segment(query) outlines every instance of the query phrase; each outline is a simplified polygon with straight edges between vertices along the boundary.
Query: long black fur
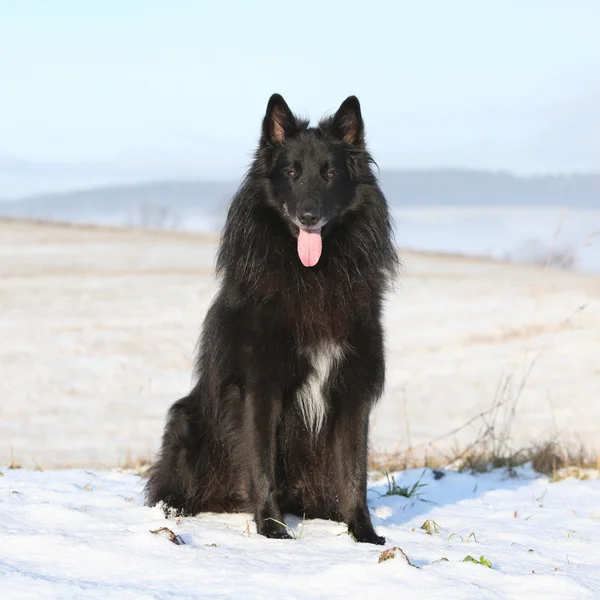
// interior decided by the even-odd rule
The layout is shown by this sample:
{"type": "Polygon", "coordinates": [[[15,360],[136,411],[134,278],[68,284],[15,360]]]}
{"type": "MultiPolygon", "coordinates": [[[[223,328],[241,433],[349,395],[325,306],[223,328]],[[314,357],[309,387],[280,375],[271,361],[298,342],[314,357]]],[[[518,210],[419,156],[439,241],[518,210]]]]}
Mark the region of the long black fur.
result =
{"type": "Polygon", "coordinates": [[[146,488],[148,505],[160,503],[179,514],[193,515],[203,511],[252,511],[258,532],[268,537],[290,537],[281,523],[285,514],[344,521],[357,541],[382,544],[386,541],[373,530],[366,499],[369,413],[383,392],[385,372],[384,341],[381,319],[382,301],[399,268],[388,207],[372,169],[373,161],[365,146],[363,121],[358,100],[351,95],[333,116],[322,120],[314,129],[293,114],[281,96],[274,94],[269,101],[255,158],[230,206],[216,263],[222,286],[205,318],[197,362],[197,383],[190,393],[170,407],[160,453],[151,468],[146,488]],[[338,352],[322,388],[325,414],[321,425],[306,419],[298,398],[308,377],[315,376],[314,349],[338,352]],[[298,258],[297,237],[305,215],[311,225],[317,218],[322,226],[322,254],[316,266],[306,268],[298,258]]]}

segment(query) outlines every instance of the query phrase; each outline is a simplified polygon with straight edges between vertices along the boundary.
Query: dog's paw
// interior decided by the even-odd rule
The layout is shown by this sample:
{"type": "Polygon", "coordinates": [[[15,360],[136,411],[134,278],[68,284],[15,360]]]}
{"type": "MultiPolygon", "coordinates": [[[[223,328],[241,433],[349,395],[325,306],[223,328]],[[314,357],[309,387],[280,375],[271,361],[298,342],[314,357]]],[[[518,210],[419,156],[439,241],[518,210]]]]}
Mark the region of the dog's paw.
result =
{"type": "Polygon", "coordinates": [[[262,520],[257,525],[257,531],[259,534],[271,539],[292,539],[292,537],[285,526],[278,522],[267,518],[262,520]]]}
{"type": "Polygon", "coordinates": [[[370,523],[361,526],[349,527],[349,532],[355,541],[361,543],[368,543],[378,545],[384,545],[386,542],[386,538],[382,536],[377,535],[370,523]]]}
{"type": "Polygon", "coordinates": [[[268,531],[262,534],[263,535],[268,538],[273,539],[292,539],[292,537],[287,531],[283,530],[284,531],[268,531]]]}
{"type": "Polygon", "coordinates": [[[384,545],[386,542],[386,538],[378,535],[374,532],[370,533],[372,534],[358,536],[354,536],[357,542],[362,543],[368,543],[378,545],[384,545]]]}

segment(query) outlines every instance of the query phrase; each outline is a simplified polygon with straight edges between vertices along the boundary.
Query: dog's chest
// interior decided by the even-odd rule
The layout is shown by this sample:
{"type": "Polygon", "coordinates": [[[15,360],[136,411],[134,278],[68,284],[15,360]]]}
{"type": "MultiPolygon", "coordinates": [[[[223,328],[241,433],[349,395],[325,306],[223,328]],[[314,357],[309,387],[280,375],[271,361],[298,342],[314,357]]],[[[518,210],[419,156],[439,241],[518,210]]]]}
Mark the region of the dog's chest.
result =
{"type": "Polygon", "coordinates": [[[319,432],[323,425],[327,410],[327,402],[325,397],[327,385],[330,377],[339,362],[343,357],[343,350],[341,346],[329,341],[307,349],[301,353],[308,359],[309,367],[307,378],[297,392],[297,400],[302,417],[308,429],[315,434],[319,432]]]}

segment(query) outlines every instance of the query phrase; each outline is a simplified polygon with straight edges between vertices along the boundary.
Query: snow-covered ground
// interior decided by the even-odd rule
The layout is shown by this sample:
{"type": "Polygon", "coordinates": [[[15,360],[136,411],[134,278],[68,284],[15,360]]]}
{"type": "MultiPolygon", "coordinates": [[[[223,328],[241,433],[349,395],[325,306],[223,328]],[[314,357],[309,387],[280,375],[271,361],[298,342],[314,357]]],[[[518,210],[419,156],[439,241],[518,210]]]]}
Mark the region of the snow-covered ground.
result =
{"type": "Polygon", "coordinates": [[[388,539],[384,547],[353,543],[340,523],[287,519],[297,540],[268,540],[256,534],[250,514],[207,515],[182,519],[165,519],[160,509],[144,507],[141,496],[142,482],[137,476],[113,471],[74,470],[40,472],[2,469],[0,484],[0,597],[10,600],[41,598],[81,599],[218,598],[378,598],[503,600],[516,598],[580,600],[600,597],[600,480],[549,482],[524,469],[513,479],[500,472],[477,476],[448,472],[437,481],[432,472],[412,471],[396,474],[396,485],[410,487],[420,480],[417,497],[385,496],[386,480],[371,481],[369,496],[375,528],[388,539]],[[396,547],[403,550],[411,565],[397,549],[395,558],[379,562],[381,552],[396,547]],[[152,534],[163,526],[172,531],[184,544],[171,543],[166,532],[152,534]],[[464,562],[467,556],[490,565],[464,562]],[[420,528],[428,520],[430,533],[420,528]]]}
{"type": "MultiPolygon", "coordinates": [[[[183,233],[152,232],[0,221],[0,464],[6,464],[12,456],[25,466],[119,466],[130,456],[150,459],[156,451],[168,406],[190,389],[193,353],[202,321],[216,287],[212,267],[217,238],[183,233]]],[[[374,416],[372,446],[375,451],[391,451],[411,445],[420,447],[458,427],[479,412],[489,408],[501,385],[502,398],[513,399],[527,370],[536,362],[519,398],[511,434],[518,445],[559,432],[562,439],[577,437],[590,449],[597,448],[597,433],[600,427],[600,342],[600,277],[466,258],[403,252],[404,272],[397,292],[388,302],[386,312],[388,367],[386,392],[374,416]]],[[[436,444],[442,449],[472,441],[480,422],[436,444]]]]}
{"type": "MultiPolygon", "coordinates": [[[[151,458],[158,446],[167,407],[189,389],[194,348],[202,319],[216,288],[213,276],[215,236],[0,221],[0,466],[12,460],[46,471],[0,468],[0,599],[29,598],[312,598],[511,599],[515,597],[581,599],[600,598],[600,480],[551,482],[523,467],[514,478],[501,471],[480,475],[414,470],[395,474],[395,485],[409,489],[418,482],[414,497],[388,496],[385,478],[370,481],[369,500],[376,529],[388,539],[384,548],[353,543],[339,523],[287,519],[298,540],[268,540],[256,535],[250,515],[207,515],[183,519],[165,519],[160,509],[143,506],[141,478],[114,468],[132,458],[151,458]],[[394,558],[379,562],[382,551],[400,547],[410,562],[396,549],[394,558]],[[163,526],[179,537],[182,545],[171,543],[163,526]],[[431,535],[420,528],[428,520],[431,535]]],[[[517,410],[510,433],[516,444],[526,444],[558,431],[561,439],[578,438],[590,449],[596,447],[600,416],[599,391],[600,277],[461,257],[403,252],[404,271],[399,289],[387,304],[388,381],[385,395],[373,418],[373,450],[391,451],[411,445],[424,454],[429,442],[457,428],[499,397],[517,410]]],[[[482,422],[436,442],[438,450],[471,442],[482,422]]],[[[499,411],[498,420],[511,416],[510,410],[499,411]]]]}

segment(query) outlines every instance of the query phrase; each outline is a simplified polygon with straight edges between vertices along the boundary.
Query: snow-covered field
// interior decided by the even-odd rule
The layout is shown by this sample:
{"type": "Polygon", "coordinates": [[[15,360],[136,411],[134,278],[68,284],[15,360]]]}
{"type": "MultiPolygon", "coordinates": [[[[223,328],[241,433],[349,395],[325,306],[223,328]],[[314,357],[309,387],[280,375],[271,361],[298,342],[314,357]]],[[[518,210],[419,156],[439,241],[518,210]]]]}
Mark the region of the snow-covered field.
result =
{"type": "MultiPolygon", "coordinates": [[[[600,480],[551,482],[523,467],[514,478],[501,471],[475,476],[447,471],[439,480],[431,470],[395,473],[396,486],[409,488],[420,481],[414,497],[386,496],[387,482],[371,480],[369,498],[376,529],[388,538],[385,548],[355,544],[335,522],[287,520],[299,539],[284,541],[257,537],[250,515],[203,515],[197,518],[165,519],[160,509],[143,507],[141,478],[115,468],[134,458],[151,458],[158,445],[166,408],[190,387],[191,362],[199,328],[216,286],[212,276],[215,236],[0,221],[0,466],[11,460],[46,471],[0,468],[0,598],[354,598],[594,598],[600,596],[600,480]],[[401,547],[411,564],[396,550],[396,557],[379,563],[382,550],[401,547]],[[181,537],[182,546],[170,542],[161,526],[181,537]],[[432,536],[420,528],[428,520],[432,536]],[[468,555],[485,563],[463,562],[468,555]]],[[[558,431],[561,439],[577,438],[594,449],[599,425],[600,277],[467,258],[403,252],[404,272],[399,290],[387,304],[388,385],[374,419],[372,449],[386,452],[411,446],[424,453],[427,444],[489,407],[500,388],[510,407],[518,396],[511,434],[515,444],[526,444],[558,431]],[[533,363],[520,396],[516,391],[533,363]]],[[[435,443],[438,450],[473,441],[481,422],[435,443]]]]}
{"type": "Polygon", "coordinates": [[[600,480],[551,483],[523,469],[516,478],[507,478],[500,472],[477,476],[448,472],[437,481],[431,472],[411,471],[397,474],[396,485],[410,487],[420,480],[417,497],[385,496],[386,481],[372,481],[369,494],[375,528],[388,539],[384,547],[354,543],[340,524],[322,521],[287,520],[297,540],[268,540],[257,535],[249,514],[205,515],[195,518],[165,519],[160,509],[142,506],[140,478],[112,471],[74,470],[38,472],[3,469],[0,478],[0,596],[8,600],[37,598],[118,599],[181,598],[277,598],[478,599],[549,598],[571,600],[599,598],[600,590],[600,480]],[[402,548],[411,565],[397,549],[395,557],[379,562],[382,550],[402,548]],[[163,526],[172,531],[183,544],[171,543],[167,531],[152,534],[163,526]],[[467,556],[490,565],[464,562],[467,556]],[[430,533],[420,528],[428,520],[430,533]]]}
{"type": "Polygon", "coordinates": [[[509,259],[515,262],[544,263],[550,254],[556,254],[556,262],[571,260],[578,270],[600,274],[600,210],[564,209],[557,207],[446,207],[398,208],[393,211],[399,243],[404,247],[422,250],[459,253],[465,255],[509,259]]]}
{"type": "MultiPolygon", "coordinates": [[[[119,466],[129,457],[150,458],[157,448],[167,407],[190,388],[193,354],[201,322],[214,292],[213,257],[217,238],[190,234],[0,222],[0,465],[13,457],[25,466],[119,466]]],[[[403,252],[404,272],[397,293],[388,300],[386,318],[388,357],[387,389],[374,417],[373,450],[384,451],[426,444],[490,407],[500,385],[509,380],[504,396],[513,398],[532,361],[536,361],[518,402],[512,433],[516,443],[526,444],[559,430],[562,439],[576,436],[592,449],[596,445],[600,419],[600,344],[600,277],[466,258],[403,252]]],[[[477,431],[470,427],[437,444],[442,448],[471,442],[477,431]]]]}

